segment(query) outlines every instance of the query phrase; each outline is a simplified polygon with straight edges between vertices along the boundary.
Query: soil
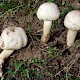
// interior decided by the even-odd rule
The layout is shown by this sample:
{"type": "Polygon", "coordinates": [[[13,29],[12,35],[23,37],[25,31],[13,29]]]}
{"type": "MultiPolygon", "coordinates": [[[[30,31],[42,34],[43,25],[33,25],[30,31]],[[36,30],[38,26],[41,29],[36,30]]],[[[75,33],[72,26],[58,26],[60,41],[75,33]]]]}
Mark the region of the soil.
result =
{"type": "MultiPolygon", "coordinates": [[[[23,66],[27,66],[25,64],[27,60],[35,58],[41,59],[45,59],[47,60],[47,64],[43,63],[42,67],[44,67],[40,69],[45,77],[42,79],[33,76],[33,78],[29,80],[63,80],[63,79],[60,78],[64,77],[64,80],[66,80],[68,80],[63,76],[66,75],[66,72],[72,76],[73,77],[80,77],[80,58],[79,60],[80,54],[79,56],[80,51],[79,48],[80,50],[80,45],[78,44],[77,43],[77,39],[78,41],[80,37],[80,33],[79,32],[76,39],[76,43],[71,47],[67,47],[66,43],[66,39],[67,29],[64,27],[63,22],[63,17],[59,17],[61,18],[57,20],[62,25],[58,25],[57,28],[53,29],[53,27],[52,27],[50,35],[50,38],[46,45],[44,45],[39,41],[34,37],[36,37],[40,40],[42,34],[43,22],[43,21],[38,20],[37,16],[36,15],[35,13],[32,17],[29,13],[32,10],[26,11],[23,7],[17,12],[15,17],[10,17],[12,16],[8,15],[5,17],[1,19],[0,20],[0,35],[1,33],[5,27],[11,26],[10,25],[10,23],[12,23],[16,26],[22,27],[25,31],[28,36],[28,42],[27,46],[19,50],[15,51],[14,52],[5,62],[3,69],[4,73],[6,73],[6,70],[7,68],[15,70],[14,69],[14,68],[12,64],[13,63],[15,63],[15,61],[20,61],[25,65],[23,66]],[[54,53],[50,53],[48,49],[51,48],[55,48],[53,47],[57,48],[57,52],[58,56],[54,57],[53,58],[51,54],[53,54],[54,53]],[[44,71],[47,69],[53,74],[55,75],[51,77],[47,76],[47,73],[44,71]],[[34,36],[29,33],[29,29],[31,28],[33,33],[34,33],[34,36]]],[[[74,7],[75,0],[66,0],[66,2],[71,4],[72,5],[74,9],[79,9],[80,7],[76,7],[76,3],[74,7]]],[[[20,80],[26,80],[23,75],[18,75],[11,79],[11,80],[15,79],[13,80],[18,80],[20,78],[21,78],[20,80]]],[[[34,69],[34,68],[36,64],[32,65],[30,65],[30,68],[33,69],[34,69]]],[[[42,1],[35,6],[38,7],[41,3],[45,2],[44,0],[42,1]]],[[[11,76],[9,75],[5,75],[5,80],[9,80],[8,79],[7,77],[11,76]]],[[[63,6],[59,5],[59,9],[64,8],[63,6]]],[[[61,2],[61,0],[58,1],[61,2]]]]}

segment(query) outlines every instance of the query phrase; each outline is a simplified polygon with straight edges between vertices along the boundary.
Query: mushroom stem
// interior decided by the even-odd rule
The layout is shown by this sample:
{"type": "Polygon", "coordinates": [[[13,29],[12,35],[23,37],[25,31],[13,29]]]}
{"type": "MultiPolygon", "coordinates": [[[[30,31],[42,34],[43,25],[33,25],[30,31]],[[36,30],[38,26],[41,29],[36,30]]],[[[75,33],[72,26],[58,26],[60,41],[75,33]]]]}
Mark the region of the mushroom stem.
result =
{"type": "Polygon", "coordinates": [[[69,29],[67,33],[67,46],[70,46],[68,47],[72,46],[75,40],[76,36],[78,32],[77,30],[71,30],[69,29]]]}
{"type": "Polygon", "coordinates": [[[52,23],[52,21],[44,21],[43,30],[43,35],[42,35],[41,40],[44,44],[45,43],[48,41],[50,32],[51,27],[52,23]]]}
{"type": "Polygon", "coordinates": [[[6,59],[12,54],[14,50],[3,50],[0,55],[0,76],[1,78],[3,73],[2,70],[2,66],[4,63],[5,59],[6,59]]]}

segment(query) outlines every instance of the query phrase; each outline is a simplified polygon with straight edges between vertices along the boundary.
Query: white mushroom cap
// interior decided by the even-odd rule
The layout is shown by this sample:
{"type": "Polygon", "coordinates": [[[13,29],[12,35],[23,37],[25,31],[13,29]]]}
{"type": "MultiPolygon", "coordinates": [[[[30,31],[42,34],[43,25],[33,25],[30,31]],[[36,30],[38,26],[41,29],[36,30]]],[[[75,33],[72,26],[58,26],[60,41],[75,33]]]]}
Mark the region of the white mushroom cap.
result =
{"type": "Polygon", "coordinates": [[[48,21],[52,20],[50,21],[58,19],[60,14],[59,10],[57,5],[51,2],[47,2],[42,4],[41,4],[38,9],[37,14],[38,19],[48,21]]]}
{"type": "Polygon", "coordinates": [[[70,12],[66,15],[66,16],[64,20],[64,24],[66,28],[73,30],[80,30],[80,11],[78,10],[74,10],[70,12]]]}
{"type": "Polygon", "coordinates": [[[25,46],[26,46],[28,39],[26,34],[24,30],[20,27],[8,27],[4,29],[1,35],[0,40],[0,47],[3,49],[7,49],[12,50],[10,49],[15,50],[16,50],[21,48],[25,46]]]}

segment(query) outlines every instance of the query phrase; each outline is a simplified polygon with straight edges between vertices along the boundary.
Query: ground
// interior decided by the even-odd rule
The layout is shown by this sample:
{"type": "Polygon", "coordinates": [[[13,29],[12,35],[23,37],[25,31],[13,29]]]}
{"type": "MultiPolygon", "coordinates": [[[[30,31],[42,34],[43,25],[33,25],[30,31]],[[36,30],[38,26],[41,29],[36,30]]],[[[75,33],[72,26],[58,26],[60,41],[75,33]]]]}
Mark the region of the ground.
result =
{"type": "Polygon", "coordinates": [[[80,58],[79,60],[80,54],[80,42],[79,37],[80,39],[80,35],[79,31],[78,34],[76,38],[76,40],[73,46],[69,48],[66,44],[66,40],[67,28],[65,28],[63,23],[65,15],[70,11],[74,9],[80,10],[80,1],[78,0],[42,0],[44,1],[36,0],[29,0],[23,4],[22,0],[21,1],[19,0],[19,3],[14,0],[14,2],[9,0],[9,2],[3,1],[5,2],[0,2],[0,34],[1,34],[4,28],[7,27],[12,23],[16,26],[22,27],[25,31],[28,37],[28,42],[27,46],[19,50],[15,50],[13,54],[6,60],[3,66],[3,72],[4,80],[41,80],[80,80],[80,58]],[[57,4],[60,10],[60,18],[57,20],[53,22],[49,40],[46,45],[43,45],[40,40],[41,38],[43,25],[43,21],[41,21],[37,18],[36,13],[37,10],[40,4],[41,4],[47,1],[51,1],[57,4]]]}

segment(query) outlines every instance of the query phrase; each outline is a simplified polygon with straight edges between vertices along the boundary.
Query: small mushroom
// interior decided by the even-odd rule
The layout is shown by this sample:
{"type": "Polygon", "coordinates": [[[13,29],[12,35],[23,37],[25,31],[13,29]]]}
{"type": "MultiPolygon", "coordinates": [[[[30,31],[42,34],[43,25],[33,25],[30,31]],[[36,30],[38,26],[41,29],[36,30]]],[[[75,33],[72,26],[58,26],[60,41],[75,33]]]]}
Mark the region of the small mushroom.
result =
{"type": "Polygon", "coordinates": [[[64,20],[64,25],[67,29],[68,27],[67,38],[67,46],[70,47],[72,46],[75,40],[77,34],[80,29],[80,11],[78,10],[72,10],[74,11],[70,11],[66,16],[64,20]]]}
{"type": "Polygon", "coordinates": [[[15,50],[22,49],[20,48],[25,47],[28,41],[27,35],[26,34],[24,30],[20,27],[8,27],[4,29],[1,35],[0,40],[0,46],[2,50],[3,48],[3,50],[0,55],[0,76],[1,78],[3,73],[2,70],[2,64],[4,64],[5,59],[7,59],[14,51],[15,50]]]}
{"type": "Polygon", "coordinates": [[[43,20],[44,21],[43,28],[43,33],[41,39],[42,42],[45,43],[48,41],[51,27],[52,23],[53,20],[57,20],[59,17],[60,13],[57,5],[51,2],[46,2],[42,4],[41,4],[38,9],[37,14],[37,16],[39,20],[43,20]]]}

